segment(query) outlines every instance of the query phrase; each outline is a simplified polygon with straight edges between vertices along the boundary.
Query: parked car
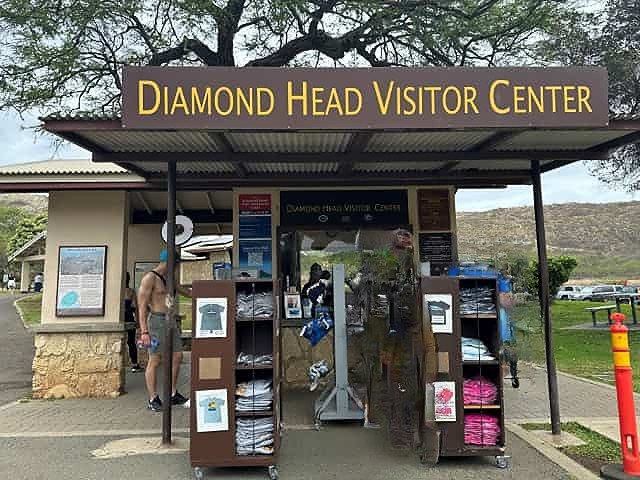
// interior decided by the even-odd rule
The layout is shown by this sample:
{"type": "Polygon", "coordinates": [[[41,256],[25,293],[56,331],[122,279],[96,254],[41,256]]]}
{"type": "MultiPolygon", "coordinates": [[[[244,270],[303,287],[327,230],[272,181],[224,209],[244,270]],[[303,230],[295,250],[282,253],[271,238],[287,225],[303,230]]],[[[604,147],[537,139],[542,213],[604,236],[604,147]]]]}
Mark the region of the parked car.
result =
{"type": "Polygon", "coordinates": [[[586,287],[582,287],[580,291],[573,294],[573,300],[577,300],[590,301],[592,300],[592,297],[593,291],[595,287],[591,287],[590,286],[586,287]]]}
{"type": "Polygon", "coordinates": [[[570,300],[574,299],[575,294],[581,291],[582,287],[578,286],[571,285],[561,286],[556,295],[555,298],[561,300],[570,300]]]}
{"type": "MultiPolygon", "coordinates": [[[[636,294],[640,293],[640,288],[635,286],[624,286],[620,293],[625,294],[636,294]]],[[[625,303],[626,304],[630,303],[629,298],[632,298],[630,297],[622,297],[620,300],[621,303],[625,303]]],[[[635,297],[634,299],[634,303],[636,304],[640,304],[640,297],[635,297]]]]}
{"type": "Polygon", "coordinates": [[[617,293],[621,293],[624,287],[625,286],[619,285],[602,285],[594,287],[590,300],[596,302],[604,302],[614,300],[614,295],[617,293]]]}

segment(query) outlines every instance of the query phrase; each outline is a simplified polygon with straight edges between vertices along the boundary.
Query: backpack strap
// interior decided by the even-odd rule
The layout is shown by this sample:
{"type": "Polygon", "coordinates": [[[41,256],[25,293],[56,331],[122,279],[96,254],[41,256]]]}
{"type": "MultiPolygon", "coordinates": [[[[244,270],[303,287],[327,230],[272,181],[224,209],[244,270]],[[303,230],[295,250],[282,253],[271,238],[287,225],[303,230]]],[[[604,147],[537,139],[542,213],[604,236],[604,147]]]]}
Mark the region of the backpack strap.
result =
{"type": "Polygon", "coordinates": [[[167,286],[166,281],[166,280],[164,277],[154,270],[150,270],[150,273],[154,274],[154,275],[160,279],[165,287],[167,286]]]}

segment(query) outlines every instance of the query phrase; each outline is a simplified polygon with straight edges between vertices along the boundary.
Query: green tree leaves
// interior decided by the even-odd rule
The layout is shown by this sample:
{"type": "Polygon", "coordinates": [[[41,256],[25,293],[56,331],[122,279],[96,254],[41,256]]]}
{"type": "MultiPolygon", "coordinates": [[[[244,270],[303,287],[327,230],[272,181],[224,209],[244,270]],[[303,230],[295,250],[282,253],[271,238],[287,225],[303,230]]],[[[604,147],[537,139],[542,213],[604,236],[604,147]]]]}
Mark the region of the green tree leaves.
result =
{"type": "Polygon", "coordinates": [[[13,233],[8,240],[7,245],[7,256],[11,255],[41,232],[46,229],[47,223],[47,214],[36,214],[38,215],[27,216],[23,217],[18,223],[13,233]]]}
{"type": "MultiPolygon", "coordinates": [[[[573,271],[578,265],[577,259],[571,256],[563,255],[558,257],[549,257],[548,261],[549,283],[550,295],[554,296],[557,292],[560,286],[568,281],[573,271]]],[[[539,290],[538,279],[538,260],[532,260],[524,274],[525,278],[525,283],[528,291],[532,294],[538,294],[539,290]]]]}

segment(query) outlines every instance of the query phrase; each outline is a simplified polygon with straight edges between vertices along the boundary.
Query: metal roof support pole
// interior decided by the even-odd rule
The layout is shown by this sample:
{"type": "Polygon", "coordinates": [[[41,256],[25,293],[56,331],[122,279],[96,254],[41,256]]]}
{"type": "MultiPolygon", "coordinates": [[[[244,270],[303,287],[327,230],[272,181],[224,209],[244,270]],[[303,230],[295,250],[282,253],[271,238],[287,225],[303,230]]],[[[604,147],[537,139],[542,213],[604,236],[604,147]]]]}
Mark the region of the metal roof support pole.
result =
{"type": "Polygon", "coordinates": [[[544,219],[541,178],[540,160],[532,160],[531,165],[532,169],[531,173],[533,182],[534,208],[538,256],[539,292],[540,305],[544,326],[546,363],[552,432],[556,436],[561,433],[558,387],[552,333],[552,322],[550,308],[550,293],[546,238],[544,219]]]}
{"type": "Polygon", "coordinates": [[[173,355],[173,337],[176,326],[175,315],[175,275],[176,253],[175,243],[176,201],[176,161],[168,161],[167,166],[168,175],[167,182],[167,251],[168,255],[167,262],[167,312],[165,318],[165,334],[163,350],[163,386],[162,399],[163,407],[162,430],[162,444],[167,445],[171,443],[172,404],[171,406],[173,355]]]}

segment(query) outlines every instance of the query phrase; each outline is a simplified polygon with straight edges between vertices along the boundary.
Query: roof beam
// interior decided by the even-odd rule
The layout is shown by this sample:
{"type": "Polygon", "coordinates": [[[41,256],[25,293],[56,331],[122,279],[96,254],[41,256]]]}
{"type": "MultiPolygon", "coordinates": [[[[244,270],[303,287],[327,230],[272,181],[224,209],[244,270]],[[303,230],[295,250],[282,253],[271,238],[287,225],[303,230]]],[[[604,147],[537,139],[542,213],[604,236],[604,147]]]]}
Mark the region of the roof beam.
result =
{"type": "Polygon", "coordinates": [[[470,151],[479,152],[485,152],[490,151],[504,142],[514,137],[520,133],[520,131],[508,130],[503,131],[499,131],[493,134],[484,140],[478,143],[471,148],[470,151]]]}
{"type": "Polygon", "coordinates": [[[119,166],[120,166],[139,176],[145,179],[149,172],[138,166],[130,162],[119,162],[119,166]]]}
{"type": "Polygon", "coordinates": [[[209,209],[211,213],[211,214],[215,214],[215,209],[213,199],[211,193],[212,192],[207,191],[205,192],[203,192],[206,198],[209,209]]]}
{"type": "Polygon", "coordinates": [[[554,160],[556,161],[551,161],[542,165],[540,170],[542,174],[543,173],[574,163],[576,161],[568,160],[554,160]]]}
{"type": "MultiPolygon", "coordinates": [[[[367,153],[275,153],[268,152],[262,153],[217,153],[183,152],[179,154],[180,161],[193,162],[229,162],[244,167],[243,163],[250,162],[270,163],[268,162],[293,163],[351,162],[355,163],[402,162],[432,162],[455,161],[490,160],[601,160],[609,158],[605,150],[587,150],[509,151],[476,151],[415,153],[411,152],[367,153]]],[[[119,163],[124,162],[135,162],[140,166],[145,162],[164,162],[176,158],[176,152],[128,152],[124,153],[97,153],[93,156],[94,161],[119,163]]]]}
{"type": "Polygon", "coordinates": [[[54,132],[59,136],[68,141],[95,154],[96,153],[102,153],[107,151],[104,148],[80,135],[79,133],[71,132],[54,132]]]}
{"type": "MultiPolygon", "coordinates": [[[[352,134],[349,144],[347,145],[346,152],[350,154],[355,153],[359,154],[364,152],[370,140],[373,136],[373,132],[358,132],[352,134]]],[[[337,173],[341,176],[347,176],[352,174],[353,172],[355,162],[351,160],[348,160],[341,163],[337,173]]]]}
{"type": "Polygon", "coordinates": [[[149,215],[151,215],[152,211],[152,210],[148,202],[143,193],[144,192],[136,192],[136,196],[142,205],[149,215]]]}
{"type": "MultiPolygon", "coordinates": [[[[220,149],[220,151],[226,154],[233,154],[234,150],[233,146],[229,140],[224,133],[220,132],[208,132],[208,134],[220,149]]],[[[237,161],[239,162],[234,162],[234,169],[237,175],[241,177],[248,177],[248,172],[245,166],[242,161],[237,161]]]]}
{"type": "Polygon", "coordinates": [[[449,172],[457,167],[461,162],[459,161],[449,161],[451,162],[446,162],[443,166],[434,170],[434,173],[439,174],[449,172]]]}
{"type": "MultiPolygon", "coordinates": [[[[218,210],[215,215],[212,215],[209,210],[185,210],[184,214],[190,218],[195,223],[206,224],[232,223],[232,210],[218,210]]],[[[166,219],[166,211],[162,210],[153,210],[150,214],[144,211],[134,211],[132,221],[133,224],[163,224],[166,219]]]]}
{"type": "Polygon", "coordinates": [[[597,151],[606,151],[616,149],[625,145],[633,143],[637,143],[640,139],[640,130],[635,132],[631,133],[592,147],[588,150],[597,151]]]}

